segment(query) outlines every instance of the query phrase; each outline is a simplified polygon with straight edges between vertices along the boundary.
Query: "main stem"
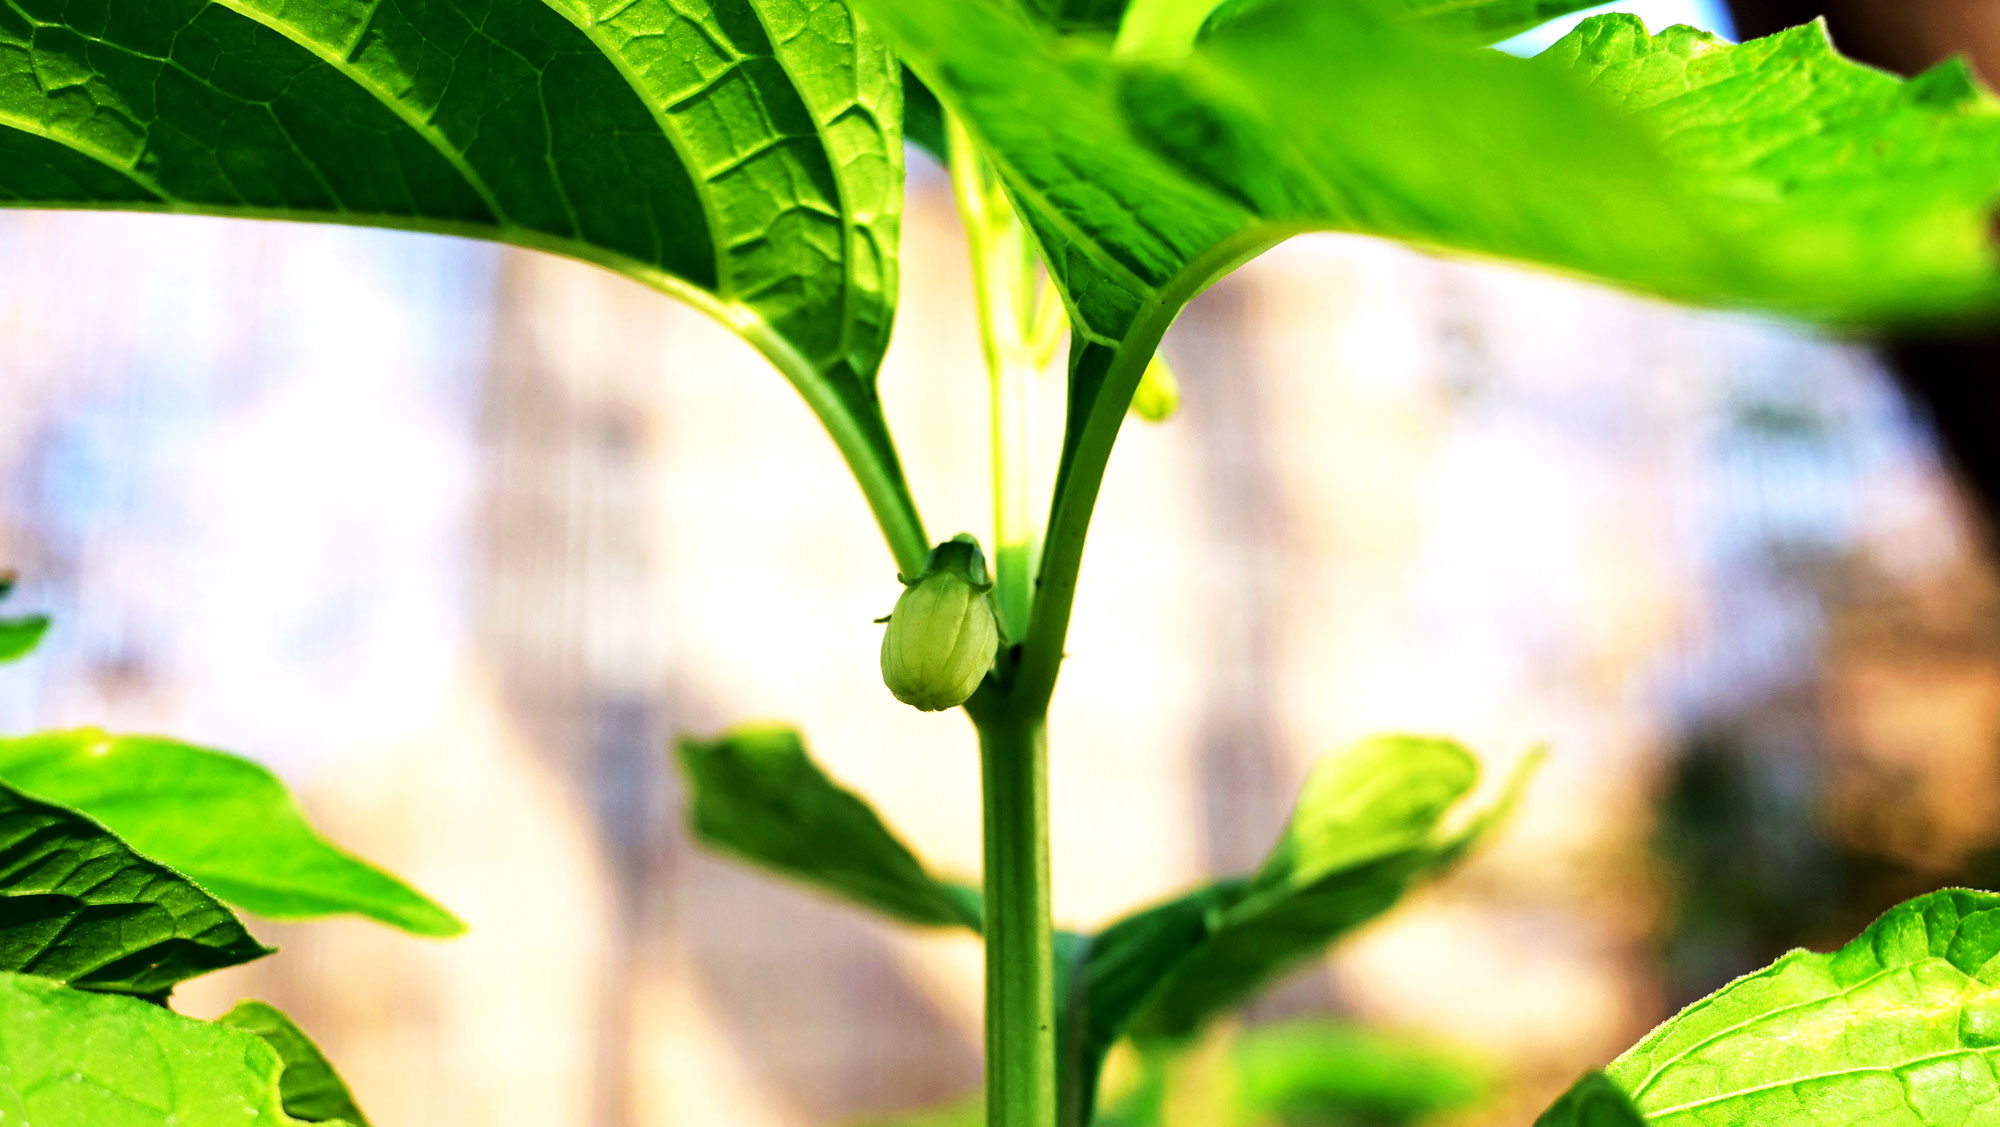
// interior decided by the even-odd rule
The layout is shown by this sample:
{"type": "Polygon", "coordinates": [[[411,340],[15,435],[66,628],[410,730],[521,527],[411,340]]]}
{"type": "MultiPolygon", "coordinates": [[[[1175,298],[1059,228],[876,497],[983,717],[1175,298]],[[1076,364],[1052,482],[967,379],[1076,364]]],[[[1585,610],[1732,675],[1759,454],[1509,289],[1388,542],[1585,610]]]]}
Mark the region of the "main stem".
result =
{"type": "MultiPolygon", "coordinates": [[[[1021,698],[1006,689],[1018,648],[1003,646],[996,674],[967,707],[979,732],[983,788],[987,1127],[1056,1127],[1058,1114],[1054,971],[1045,733],[1047,696],[1021,698]]],[[[1028,234],[1002,187],[955,116],[948,119],[951,169],[971,262],[984,361],[990,383],[996,599],[1008,643],[1026,639],[1036,604],[1035,577],[1041,549],[1033,470],[1033,395],[1037,371],[1032,320],[1036,264],[1028,234]]]]}
{"type": "Polygon", "coordinates": [[[983,783],[986,994],[986,1086],[988,1127],[1054,1127],[1057,1113],[1053,948],[1051,916],[1045,721],[1041,714],[1018,715],[1002,700],[996,714],[984,714],[978,724],[983,783]]]}

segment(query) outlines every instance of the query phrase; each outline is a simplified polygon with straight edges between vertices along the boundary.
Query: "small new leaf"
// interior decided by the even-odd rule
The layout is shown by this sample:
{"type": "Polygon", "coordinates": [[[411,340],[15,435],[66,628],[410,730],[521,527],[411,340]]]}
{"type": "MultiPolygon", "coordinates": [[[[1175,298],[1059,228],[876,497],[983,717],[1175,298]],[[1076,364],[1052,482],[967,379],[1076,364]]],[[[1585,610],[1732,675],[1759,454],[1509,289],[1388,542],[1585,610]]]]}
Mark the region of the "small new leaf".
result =
{"type": "Polygon", "coordinates": [[[137,999],[88,993],[27,976],[0,972],[0,1123],[35,1127],[302,1127],[301,1121],[287,1114],[280,1099],[282,1062],[278,1053],[256,1035],[223,1025],[194,1020],[137,999]]]}
{"type": "Polygon", "coordinates": [[[314,831],[281,781],[262,766],[232,755],[160,738],[110,735],[93,728],[0,739],[0,779],[30,794],[81,811],[118,834],[136,850],[192,878],[221,899],[266,918],[287,920],[355,913],[421,936],[446,937],[462,934],[465,926],[450,912],[394,876],[338,848],[314,831]]]}
{"type": "Polygon", "coordinates": [[[1071,1022],[1061,1031],[1065,1101],[1075,1110],[1093,1107],[1098,1073],[1109,1048],[1126,1033],[1156,1042],[1185,1040],[1222,1012],[1249,999],[1260,987],[1350,930],[1387,910],[1414,884],[1455,862],[1510,809],[1540,756],[1528,756],[1492,808],[1471,816],[1454,830],[1443,826],[1478,780],[1477,760],[1454,742],[1408,737],[1379,737],[1323,759],[1308,778],[1294,813],[1261,870],[1246,878],[1222,881],[1127,917],[1090,940],[1086,964],[1068,982],[1071,1022]]]}
{"type": "Polygon", "coordinates": [[[255,1035],[277,1053],[283,1067],[279,1088],[284,1111],[296,1119],[317,1124],[344,1124],[348,1127],[370,1127],[347,1087],[317,1046],[281,1011],[265,1003],[245,999],[217,1020],[218,1024],[255,1035]]]}
{"type": "Polygon", "coordinates": [[[102,826],[76,812],[32,799],[0,784],[0,971],[22,973],[91,990],[161,998],[182,980],[269,955],[228,909],[187,878],[135,852],[102,826]]]}
{"type": "Polygon", "coordinates": [[[918,926],[979,928],[981,915],[977,890],[935,878],[864,800],[833,781],[811,760],[798,733],[783,727],[741,727],[712,740],[683,739],[677,756],[692,793],[689,812],[691,831],[703,843],[833,895],[918,926]]]}

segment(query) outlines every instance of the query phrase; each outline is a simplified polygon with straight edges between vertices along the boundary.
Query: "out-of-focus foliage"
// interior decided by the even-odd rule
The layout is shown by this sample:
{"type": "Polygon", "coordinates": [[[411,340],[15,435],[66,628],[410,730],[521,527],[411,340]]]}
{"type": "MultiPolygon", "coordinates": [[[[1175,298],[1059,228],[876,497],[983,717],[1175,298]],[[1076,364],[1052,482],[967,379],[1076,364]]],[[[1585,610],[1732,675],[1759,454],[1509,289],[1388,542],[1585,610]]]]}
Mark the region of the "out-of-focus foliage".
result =
{"type": "MultiPolygon", "coordinates": [[[[1350,930],[1385,911],[1416,882],[1437,874],[1489,830],[1511,806],[1538,758],[1531,756],[1494,805],[1472,814],[1462,808],[1478,777],[1477,760],[1451,741],[1382,736],[1325,758],[1310,775],[1294,813],[1262,868],[1255,874],[1223,880],[1113,923],[1097,934],[1064,933],[1056,946],[1063,991],[1058,1004],[1062,1091],[1073,1109],[1093,1107],[1106,1052],[1130,1031],[1160,1050],[1186,1040],[1279,975],[1350,930]]],[[[690,820],[697,838],[764,867],[908,923],[978,927],[979,893],[937,879],[862,800],[835,784],[810,760],[797,733],[785,728],[750,728],[707,741],[682,741],[679,758],[691,786],[690,820]]],[[[1271,1047],[1266,1060],[1278,1068],[1280,1049],[1271,1047]]]]}
{"type": "MultiPolygon", "coordinates": [[[[0,618],[0,663],[15,661],[33,652],[47,631],[50,622],[45,616],[29,616],[17,618],[0,618]]],[[[0,571],[0,600],[6,599],[15,584],[16,578],[13,572],[0,571]]]]}
{"type": "Polygon", "coordinates": [[[830,780],[810,758],[798,733],[781,727],[742,728],[712,740],[683,740],[677,757],[691,787],[690,828],[699,840],[756,864],[907,923],[936,927],[980,927],[979,892],[933,876],[862,799],[830,780]]]}
{"type": "Polygon", "coordinates": [[[1611,1078],[1600,1072],[1593,1072],[1583,1077],[1536,1121],[1536,1127],[1642,1127],[1647,1122],[1633,1105],[1629,1096],[1611,1078]]]}
{"type": "MultiPolygon", "coordinates": [[[[1217,1029],[1214,1051],[1158,1047],[1133,1056],[1136,1073],[1128,1084],[1108,1095],[1095,1120],[1106,1127],[1150,1127],[1191,1122],[1188,1113],[1198,1109],[1208,1127],[1404,1127],[1474,1107],[1494,1089],[1492,1068],[1464,1053],[1423,1040],[1339,1022],[1314,1020],[1292,1022],[1247,1030],[1217,1029]]],[[[876,1127],[981,1127],[985,1107],[975,1098],[872,1124],[876,1127]]]]}
{"type": "Polygon", "coordinates": [[[284,785],[265,768],[235,756],[160,738],[110,735],[91,728],[0,740],[0,778],[23,792],[80,811],[108,827],[138,851],[185,874],[228,903],[271,919],[305,919],[352,912],[420,935],[446,937],[463,933],[464,925],[443,908],[397,878],[339,849],[312,830],[284,785]]]}

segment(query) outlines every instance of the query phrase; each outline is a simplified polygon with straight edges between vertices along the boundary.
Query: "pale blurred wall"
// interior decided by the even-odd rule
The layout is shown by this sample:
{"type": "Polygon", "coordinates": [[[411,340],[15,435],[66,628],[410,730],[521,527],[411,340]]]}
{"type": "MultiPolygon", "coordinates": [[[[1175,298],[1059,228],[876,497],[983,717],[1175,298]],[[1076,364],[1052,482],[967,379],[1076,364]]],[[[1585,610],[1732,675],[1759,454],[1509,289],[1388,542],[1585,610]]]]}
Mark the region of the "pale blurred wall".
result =
{"type": "MultiPolygon", "coordinates": [[[[886,553],[831,448],[785,384],[720,329],[648,291],[573,262],[375,233],[108,216],[0,216],[0,367],[10,409],[0,416],[0,546],[61,623],[48,653],[0,678],[4,727],[98,722],[201,739],[273,761],[335,836],[419,881],[474,924],[466,940],[426,944],[351,922],[259,928],[287,950],[184,992],[200,1013],[252,992],[292,1009],[343,1066],[379,1123],[803,1126],[940,1099],[977,1084],[978,951],[966,938],[909,935],[696,852],[679,829],[679,791],[661,753],[674,732],[781,718],[942,868],[971,874],[979,857],[974,742],[962,718],[911,713],[879,688],[874,623],[897,592],[886,553]]],[[[1662,752],[1691,712],[1796,674],[1816,659],[1818,604],[1750,566],[1744,545],[1795,535],[1894,560],[1909,583],[1963,566],[1970,553],[1942,479],[1862,356],[1735,318],[1692,315],[1545,278],[1437,262],[1358,240],[1293,243],[1203,299],[1168,340],[1188,393],[1180,419],[1127,429],[1105,485],[1052,729],[1057,908],[1064,920],[1092,925],[1209,874],[1254,864],[1314,754],[1384,727],[1450,732],[1504,765],[1542,740],[1556,753],[1509,835],[1471,867],[1276,994],[1264,1013],[1326,1009],[1448,1033],[1487,1048],[1532,1079],[1500,1123],[1661,1016],[1648,939],[1661,907],[1645,844],[1662,752]],[[1728,422],[1744,395],[1811,405],[1839,439],[1802,462],[1728,422]]],[[[882,388],[927,520],[938,537],[986,525],[983,401],[954,221],[935,176],[924,173],[909,216],[904,309],[882,388]]]]}

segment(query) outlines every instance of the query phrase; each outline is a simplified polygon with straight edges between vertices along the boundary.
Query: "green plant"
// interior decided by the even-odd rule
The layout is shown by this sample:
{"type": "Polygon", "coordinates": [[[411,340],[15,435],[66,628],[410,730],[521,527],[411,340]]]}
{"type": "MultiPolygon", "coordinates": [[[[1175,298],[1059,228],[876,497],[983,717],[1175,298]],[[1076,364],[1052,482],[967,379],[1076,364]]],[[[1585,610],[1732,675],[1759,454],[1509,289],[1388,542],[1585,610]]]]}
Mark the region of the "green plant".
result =
{"type": "MultiPolygon", "coordinates": [[[[852,469],[903,576],[920,577],[932,546],[906,486],[874,386],[895,305],[904,130],[950,166],[969,243],[992,404],[992,608],[1003,643],[964,708],[979,734],[986,832],[982,890],[939,880],[855,797],[823,777],[794,733],[766,729],[683,745],[698,832],[715,845],[914,924],[979,929],[987,950],[987,1121],[1003,1127],[1088,1123],[1103,1055],[1120,1038],[1170,1047],[1463,853],[1506,802],[1466,817],[1474,760],[1446,741],[1372,740],[1320,766],[1264,866],[1135,914],[1093,935],[1055,931],[1050,919],[1045,733],[1097,490],[1127,411],[1170,410],[1172,381],[1154,355],[1180,308],[1236,265],[1297,232],[1334,229],[1540,265],[1675,300],[1760,309],[1842,328],[1983,317],[2000,305],[1992,216],[2000,194],[2000,105],[1956,63],[1907,82],[1851,64],[1813,26],[1737,46],[1682,27],[1653,35],[1631,16],[1596,17],[1533,61],[1499,55],[1484,45],[1586,5],[1582,0],[495,0],[15,0],[0,17],[0,198],[10,203],[337,221],[488,238],[590,260],[693,304],[736,331],[797,387],[852,469]],[[1052,497],[1034,495],[1032,387],[1068,323],[1067,414],[1052,497]]],[[[1547,1113],[1544,1123],[1996,1123],[1990,971],[2000,917],[1992,895],[1951,892],[1906,904],[1835,956],[1794,955],[1686,1012],[1547,1113]]],[[[22,978],[6,983],[54,1047],[74,1022],[163,1023],[161,1011],[22,978]]],[[[107,810],[103,825],[190,874],[258,882],[157,823],[127,828],[107,810]]],[[[176,967],[250,952],[219,919],[208,943],[175,936],[176,967]]],[[[309,880],[301,902],[239,903],[260,913],[358,908],[309,880]]],[[[214,1082],[270,1088],[269,1060],[214,1082]]],[[[149,770],[151,750],[105,772],[149,770]]]]}
{"type": "Polygon", "coordinates": [[[173,988],[189,978],[272,954],[252,936],[229,906],[278,920],[356,913],[415,934],[444,937],[464,931],[456,917],[396,878],[339,849],[313,831],[283,786],[263,768],[233,756],[170,741],[79,730],[0,740],[0,971],[0,1122],[28,1125],[314,1123],[368,1127],[344,1084],[303,1031],[270,1005],[245,1001],[212,1023],[175,1015],[165,1005],[173,988]]]}

